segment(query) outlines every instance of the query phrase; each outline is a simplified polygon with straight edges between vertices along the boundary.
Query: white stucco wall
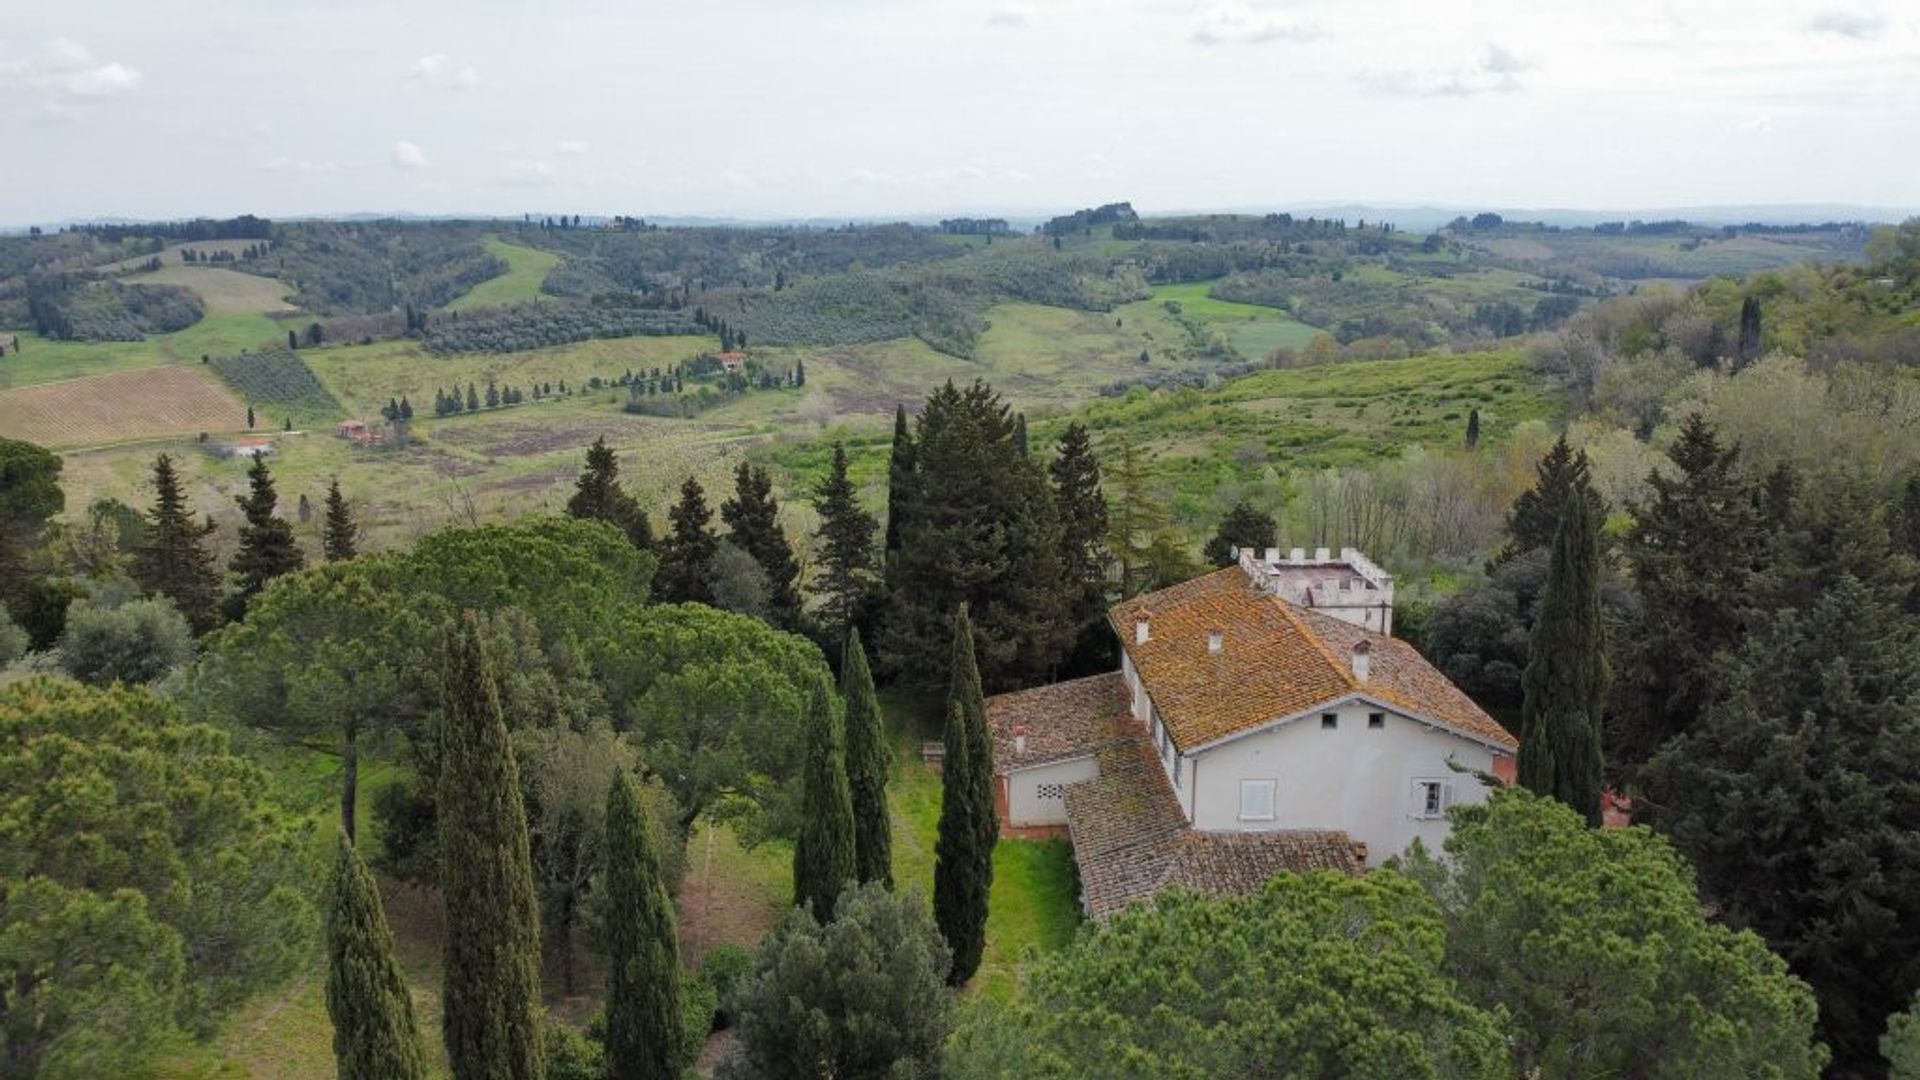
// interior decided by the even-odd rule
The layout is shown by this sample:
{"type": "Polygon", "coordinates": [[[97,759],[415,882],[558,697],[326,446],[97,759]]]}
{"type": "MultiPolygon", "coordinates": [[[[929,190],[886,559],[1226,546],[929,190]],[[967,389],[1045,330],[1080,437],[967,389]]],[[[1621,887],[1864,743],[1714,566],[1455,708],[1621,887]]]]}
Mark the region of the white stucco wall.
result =
{"type": "Polygon", "coordinates": [[[1447,765],[1449,755],[1464,768],[1492,772],[1493,753],[1480,744],[1429,727],[1361,701],[1333,710],[1339,719],[1335,730],[1323,730],[1319,713],[1197,753],[1187,766],[1183,796],[1195,829],[1224,831],[1317,828],[1344,829],[1353,840],[1367,843],[1370,867],[1400,852],[1416,837],[1435,851],[1448,833],[1446,819],[1416,817],[1416,781],[1428,779],[1449,783],[1452,804],[1484,802],[1488,792],[1472,775],[1453,771],[1447,765]],[[1240,780],[1276,780],[1273,821],[1242,820],[1240,780]],[[1370,729],[1367,717],[1384,711],[1384,728],[1370,729]]]}
{"type": "Polygon", "coordinates": [[[1038,790],[1042,785],[1059,786],[1093,778],[1098,774],[1097,761],[1090,756],[1016,771],[1007,776],[1009,824],[1016,826],[1059,825],[1067,822],[1064,797],[1041,798],[1038,790]]]}

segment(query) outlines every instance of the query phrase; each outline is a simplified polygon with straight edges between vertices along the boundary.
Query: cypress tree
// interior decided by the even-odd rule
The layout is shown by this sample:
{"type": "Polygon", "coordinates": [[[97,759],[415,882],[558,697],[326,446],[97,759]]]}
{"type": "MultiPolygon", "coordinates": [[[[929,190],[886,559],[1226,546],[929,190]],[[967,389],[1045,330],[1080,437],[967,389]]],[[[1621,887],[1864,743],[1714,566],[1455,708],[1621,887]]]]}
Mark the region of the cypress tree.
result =
{"type": "Polygon", "coordinates": [[[1030,460],[1031,456],[1027,425],[1024,413],[1019,413],[1015,415],[1014,430],[1014,440],[1017,451],[1022,459],[1030,460]]]}
{"type": "Polygon", "coordinates": [[[659,562],[654,586],[663,601],[713,603],[711,575],[718,539],[708,528],[712,515],[705,501],[703,490],[695,478],[690,477],[682,484],[680,500],[669,512],[670,531],[660,544],[659,562]]]}
{"type": "Polygon", "coordinates": [[[393,952],[393,942],[373,878],[343,831],[339,833],[329,892],[327,932],[329,962],[326,987],[328,1013],[334,1029],[333,1046],[340,1080],[425,1080],[428,1071],[408,987],[393,952]]]}
{"type": "Polygon", "coordinates": [[[765,469],[741,462],[735,471],[735,495],[721,505],[721,516],[729,530],[728,539],[752,557],[766,574],[769,606],[774,624],[786,630],[799,627],[802,611],[802,602],[797,587],[800,568],[778,519],[778,505],[773,496],[770,476],[765,469]]]}
{"type": "Polygon", "coordinates": [[[168,455],[160,454],[155,461],[153,476],[156,500],[148,515],[150,523],[144,541],[136,551],[132,572],[135,579],[147,593],[166,596],[178,608],[197,634],[203,634],[217,625],[218,574],[213,565],[213,555],[204,548],[201,539],[215,530],[211,521],[196,525],[178,476],[168,455]]]}
{"type": "Polygon", "coordinates": [[[239,578],[240,589],[235,598],[236,611],[244,611],[245,604],[274,578],[303,568],[305,561],[289,523],[275,515],[277,497],[271,475],[263,457],[256,457],[248,471],[249,493],[236,499],[245,519],[240,531],[239,546],[231,560],[230,567],[239,578]]]}
{"type": "Polygon", "coordinates": [[[855,824],[846,764],[846,748],[830,688],[824,680],[816,682],[809,704],[805,768],[803,776],[803,819],[793,852],[794,905],[811,908],[817,922],[831,921],[838,896],[856,877],[855,824]]]}
{"type": "Polygon", "coordinates": [[[1746,636],[1759,606],[1754,588],[1774,546],[1750,484],[1737,472],[1738,448],[1722,446],[1712,425],[1697,414],[1688,415],[1669,454],[1677,468],[1672,475],[1657,470],[1647,477],[1654,496],[1647,505],[1633,507],[1634,525],[1623,547],[1643,604],[1623,633],[1619,688],[1608,716],[1608,758],[1625,778],[1708,709],[1716,696],[1720,673],[1715,658],[1736,648],[1746,636]]]}
{"type": "Polygon", "coordinates": [[[1561,800],[1597,827],[1601,822],[1602,757],[1600,723],[1608,676],[1601,618],[1597,525],[1591,505],[1576,493],[1565,508],[1553,548],[1548,578],[1532,633],[1529,660],[1522,677],[1524,695],[1518,767],[1518,782],[1538,793],[1561,800]]]}
{"type": "Polygon", "coordinates": [[[913,438],[915,466],[901,510],[904,519],[901,546],[888,563],[888,607],[885,631],[880,640],[884,668],[911,682],[935,685],[950,640],[952,611],[965,602],[974,610],[979,666],[988,686],[1001,687],[1029,683],[1052,674],[1073,634],[1062,610],[1060,525],[1043,471],[1018,455],[1011,412],[987,383],[978,381],[963,390],[949,383],[929,397],[913,438]]]}
{"type": "Polygon", "coordinates": [[[483,648],[479,618],[469,611],[458,625],[447,625],[443,677],[441,766],[437,792],[441,882],[445,909],[443,975],[443,1036],[455,1080],[540,1080],[544,1073],[539,1025],[539,937],[526,822],[516,761],[500,707],[495,674],[483,648]]]}
{"type": "Polygon", "coordinates": [[[601,437],[588,449],[585,467],[576,482],[576,489],[565,507],[568,515],[577,519],[602,520],[622,530],[634,546],[642,550],[651,550],[654,543],[649,520],[635,499],[621,488],[618,477],[618,463],[615,453],[601,437]]]}
{"type": "Polygon", "coordinates": [[[1480,439],[1480,414],[1477,407],[1470,410],[1465,437],[1465,446],[1468,451],[1476,450],[1480,439]]]}
{"type": "Polygon", "coordinates": [[[842,694],[846,704],[847,773],[854,817],[855,873],[858,882],[879,882],[891,889],[891,826],[886,799],[886,791],[892,760],[864,648],[856,634],[847,639],[845,660],[842,666],[842,694]]]}
{"type": "Polygon", "coordinates": [[[1536,467],[1536,484],[1516,499],[1508,514],[1506,526],[1507,542],[1490,563],[1489,569],[1497,568],[1519,555],[1553,544],[1562,514],[1571,493],[1579,491],[1600,517],[1604,517],[1604,505],[1591,484],[1589,459],[1584,451],[1573,451],[1563,433],[1536,467]]]}
{"type": "Polygon", "coordinates": [[[843,444],[836,443],[830,473],[816,493],[813,505],[821,521],[816,535],[821,571],[816,587],[821,599],[821,611],[831,641],[842,641],[850,634],[873,593],[875,577],[874,540],[878,522],[862,508],[848,473],[848,462],[843,444]]]}
{"type": "Polygon", "coordinates": [[[954,617],[953,655],[944,744],[941,811],[937,844],[934,900],[936,921],[955,956],[949,982],[961,986],[977,971],[983,953],[988,901],[993,873],[992,854],[998,836],[992,747],[986,727],[980,677],[975,660],[971,623],[964,605],[954,617]]]}
{"type": "Polygon", "coordinates": [[[1061,587],[1064,616],[1076,634],[1066,666],[1070,674],[1090,674],[1114,669],[1114,637],[1107,623],[1107,569],[1111,560],[1106,544],[1109,522],[1108,508],[1101,487],[1101,472],[1086,427],[1072,422],[1061,436],[1048,469],[1052,484],[1052,495],[1061,528],[1061,587]]]}
{"type": "Polygon", "coordinates": [[[903,405],[897,405],[895,423],[889,461],[888,512],[884,537],[884,553],[889,560],[900,548],[902,526],[906,518],[910,490],[915,469],[915,447],[903,405]]]}
{"type": "Polygon", "coordinates": [[[674,909],[664,881],[657,822],[644,805],[638,784],[624,768],[614,778],[607,797],[604,931],[608,964],[606,1015],[607,1076],[612,1080],[640,1080],[676,1076],[685,1064],[680,995],[680,967],[674,909]]]}
{"type": "Polygon", "coordinates": [[[333,562],[349,560],[357,555],[358,526],[335,478],[331,480],[326,498],[323,534],[323,552],[327,561],[333,562]]]}

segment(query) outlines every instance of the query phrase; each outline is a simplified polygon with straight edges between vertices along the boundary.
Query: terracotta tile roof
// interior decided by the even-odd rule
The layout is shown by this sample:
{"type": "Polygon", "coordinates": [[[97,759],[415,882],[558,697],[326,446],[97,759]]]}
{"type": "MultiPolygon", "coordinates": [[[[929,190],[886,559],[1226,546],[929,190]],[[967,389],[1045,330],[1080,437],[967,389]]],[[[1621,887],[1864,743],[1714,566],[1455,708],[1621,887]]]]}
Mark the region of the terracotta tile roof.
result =
{"type": "Polygon", "coordinates": [[[1346,832],[1325,830],[1282,830],[1252,833],[1210,833],[1190,830],[1145,732],[1128,720],[1119,718],[1109,726],[1110,740],[1099,755],[1099,777],[1067,786],[1066,804],[1073,847],[1089,916],[1098,921],[1167,887],[1179,886],[1211,894],[1251,892],[1279,872],[1327,869],[1356,874],[1364,868],[1346,832]]]}
{"type": "Polygon", "coordinates": [[[1109,610],[1112,624],[1177,747],[1189,750],[1359,692],[1403,711],[1438,722],[1470,736],[1512,751],[1518,745],[1511,735],[1406,643],[1294,605],[1255,586],[1238,567],[1230,567],[1169,588],[1124,601],[1109,610]],[[1373,652],[1369,679],[1363,685],[1352,676],[1350,656],[1354,644],[1367,640],[1373,652]],[[1144,615],[1151,628],[1148,642],[1135,641],[1136,623],[1144,615]],[[1210,652],[1209,634],[1222,634],[1222,650],[1210,652]]]}
{"type": "Polygon", "coordinates": [[[994,744],[996,772],[1004,773],[1093,754],[1112,737],[1108,727],[1112,721],[1127,714],[1130,700],[1123,677],[1118,671],[987,698],[986,713],[994,744]],[[1016,736],[1022,728],[1026,733],[1025,752],[1016,751],[1016,736]]]}

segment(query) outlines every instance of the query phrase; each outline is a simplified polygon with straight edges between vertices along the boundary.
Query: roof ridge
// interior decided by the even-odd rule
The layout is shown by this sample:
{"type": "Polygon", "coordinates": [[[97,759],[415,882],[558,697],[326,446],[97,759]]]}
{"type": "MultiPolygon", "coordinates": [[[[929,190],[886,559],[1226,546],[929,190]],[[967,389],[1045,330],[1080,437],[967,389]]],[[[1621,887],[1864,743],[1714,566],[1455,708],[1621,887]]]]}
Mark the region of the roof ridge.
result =
{"type": "Polygon", "coordinates": [[[1335,675],[1351,692],[1359,688],[1360,684],[1352,675],[1351,664],[1342,665],[1323,639],[1306,621],[1291,602],[1277,595],[1267,594],[1279,608],[1283,617],[1297,630],[1304,635],[1315,650],[1326,662],[1335,675]]]}

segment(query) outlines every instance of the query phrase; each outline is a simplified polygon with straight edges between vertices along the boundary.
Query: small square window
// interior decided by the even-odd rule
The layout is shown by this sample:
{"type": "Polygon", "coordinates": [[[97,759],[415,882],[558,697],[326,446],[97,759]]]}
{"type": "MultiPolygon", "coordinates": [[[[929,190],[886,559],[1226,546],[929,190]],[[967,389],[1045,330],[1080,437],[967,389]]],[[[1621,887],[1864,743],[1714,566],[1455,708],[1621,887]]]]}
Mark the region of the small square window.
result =
{"type": "Polygon", "coordinates": [[[1275,797],[1277,781],[1270,780],[1241,780],[1240,785],[1240,820],[1271,821],[1275,816],[1275,797]]]}
{"type": "Polygon", "coordinates": [[[1412,816],[1419,819],[1434,819],[1443,817],[1451,802],[1451,785],[1443,780],[1419,780],[1414,782],[1412,816]]]}
{"type": "Polygon", "coordinates": [[[1376,712],[1368,714],[1368,728],[1377,730],[1385,727],[1385,714],[1376,712]]]}
{"type": "Polygon", "coordinates": [[[1321,721],[1321,728],[1324,730],[1333,730],[1337,729],[1338,721],[1338,715],[1334,713],[1322,714],[1321,721]]]}

